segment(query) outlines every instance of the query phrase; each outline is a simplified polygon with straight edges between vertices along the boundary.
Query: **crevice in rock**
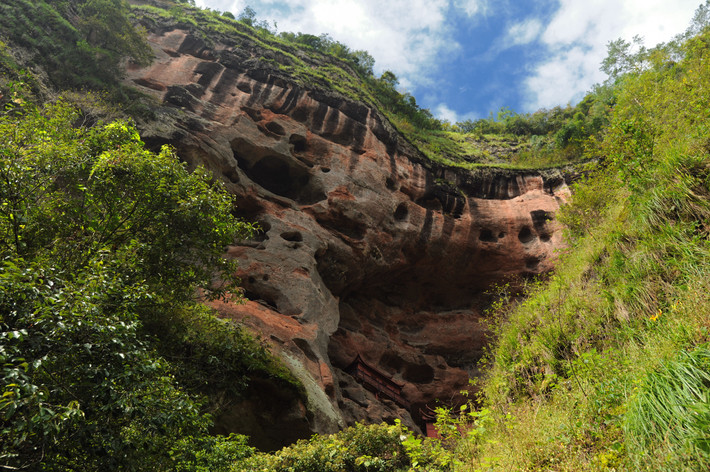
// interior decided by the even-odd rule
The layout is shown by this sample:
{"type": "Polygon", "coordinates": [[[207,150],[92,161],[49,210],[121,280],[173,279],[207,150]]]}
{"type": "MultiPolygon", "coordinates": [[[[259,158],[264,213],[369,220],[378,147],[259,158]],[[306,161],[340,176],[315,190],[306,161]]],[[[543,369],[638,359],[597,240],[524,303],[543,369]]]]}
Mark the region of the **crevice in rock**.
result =
{"type": "Polygon", "coordinates": [[[165,103],[194,112],[201,102],[195,97],[183,86],[169,86],[163,99],[165,103]]]}
{"type": "Polygon", "coordinates": [[[307,151],[307,140],[305,136],[294,134],[292,134],[289,139],[289,143],[292,147],[292,152],[296,154],[303,153],[307,151]]]}
{"type": "Polygon", "coordinates": [[[443,210],[443,207],[440,200],[435,196],[431,194],[427,194],[422,197],[416,200],[415,203],[424,208],[428,210],[431,210],[439,212],[443,210]]]}
{"type": "Polygon", "coordinates": [[[307,358],[313,362],[318,362],[319,357],[312,349],[308,341],[302,338],[294,338],[293,341],[300,350],[305,354],[307,358]]]}
{"type": "Polygon", "coordinates": [[[234,183],[238,183],[239,181],[239,174],[237,170],[233,168],[230,168],[223,172],[223,174],[230,182],[234,183]]]}
{"type": "MultiPolygon", "coordinates": [[[[258,293],[249,288],[244,287],[244,295],[246,299],[254,301],[263,305],[275,311],[279,311],[277,304],[274,298],[260,290],[258,293]]],[[[256,279],[254,281],[256,284],[256,279]]]]}
{"type": "Polygon", "coordinates": [[[260,230],[256,232],[251,239],[257,241],[264,241],[269,239],[268,234],[271,228],[271,224],[267,222],[262,221],[258,221],[257,224],[259,226],[260,230]]]}
{"type": "Polygon", "coordinates": [[[386,188],[392,191],[396,191],[397,190],[397,186],[395,180],[391,177],[387,177],[385,181],[385,184],[386,188]]]}
{"type": "Polygon", "coordinates": [[[416,200],[416,203],[429,210],[439,211],[459,219],[462,215],[466,204],[466,199],[454,189],[446,185],[436,185],[428,190],[426,194],[416,200]]]}
{"type": "Polygon", "coordinates": [[[359,221],[350,218],[341,212],[336,210],[327,215],[320,215],[316,216],[316,219],[320,225],[334,233],[341,235],[354,240],[360,240],[364,239],[367,229],[366,225],[359,221]]]}
{"type": "Polygon", "coordinates": [[[258,122],[264,119],[262,115],[261,110],[252,108],[250,107],[245,106],[241,107],[242,112],[243,110],[253,121],[258,122]]]}
{"type": "Polygon", "coordinates": [[[536,257],[532,257],[534,258],[527,258],[525,262],[527,270],[535,270],[538,266],[540,262],[540,259],[536,257]]]}
{"type": "Polygon", "coordinates": [[[530,212],[530,214],[533,223],[533,227],[538,231],[544,228],[548,223],[554,219],[554,213],[543,210],[537,210],[530,212]]]}
{"type": "Polygon", "coordinates": [[[278,123],[273,121],[266,123],[265,127],[267,130],[279,136],[283,136],[287,133],[285,133],[285,129],[278,123]]]}
{"type": "Polygon", "coordinates": [[[404,379],[410,382],[423,384],[432,382],[434,378],[434,369],[430,366],[426,364],[410,364],[412,363],[406,365],[402,375],[404,379]]]}

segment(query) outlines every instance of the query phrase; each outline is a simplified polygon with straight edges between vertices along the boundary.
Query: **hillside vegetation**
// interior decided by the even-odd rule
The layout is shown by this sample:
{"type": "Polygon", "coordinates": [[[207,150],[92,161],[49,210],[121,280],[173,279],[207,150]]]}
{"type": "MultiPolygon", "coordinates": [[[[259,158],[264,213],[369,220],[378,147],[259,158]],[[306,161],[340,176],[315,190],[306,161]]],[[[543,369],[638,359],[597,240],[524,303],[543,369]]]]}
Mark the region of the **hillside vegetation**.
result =
{"type": "Polygon", "coordinates": [[[136,2],[132,9],[124,0],[0,1],[0,104],[0,459],[0,470],[360,471],[435,470],[602,470],[697,471],[710,469],[710,36],[707,5],[700,8],[689,33],[666,45],[635,51],[623,41],[612,43],[605,67],[611,78],[575,106],[521,115],[503,109],[493,118],[454,124],[442,123],[417,105],[413,96],[397,91],[395,74],[372,75],[372,58],[325,37],[274,32],[247,11],[239,18],[172,2],[136,2]],[[242,436],[211,436],[212,416],[224,397],[238,398],[254,378],[268,379],[298,397],[303,390],[259,342],[238,326],[218,320],[200,303],[207,298],[240,297],[233,266],[221,257],[224,247],[255,229],[232,216],[233,202],[221,185],[200,169],[190,174],[168,147],[156,153],[146,150],[133,123],[115,117],[151,116],[136,95],[115,81],[120,61],[128,55],[138,62],[151,60],[138,22],[174,21],[208,38],[234,36],[256,43],[269,53],[255,60],[309,87],[320,87],[374,105],[430,159],[458,166],[496,165],[530,167],[586,162],[586,178],[575,185],[573,202],[558,216],[568,227],[569,250],[561,256],[557,271],[544,280],[524,283],[525,296],[509,296],[511,287],[498,287],[502,297],[490,310],[497,338],[489,354],[479,396],[456,412],[439,410],[440,439],[422,439],[400,425],[358,425],[333,436],[315,437],[270,454],[254,451],[242,436]],[[108,103],[86,89],[106,92],[108,103]]]}

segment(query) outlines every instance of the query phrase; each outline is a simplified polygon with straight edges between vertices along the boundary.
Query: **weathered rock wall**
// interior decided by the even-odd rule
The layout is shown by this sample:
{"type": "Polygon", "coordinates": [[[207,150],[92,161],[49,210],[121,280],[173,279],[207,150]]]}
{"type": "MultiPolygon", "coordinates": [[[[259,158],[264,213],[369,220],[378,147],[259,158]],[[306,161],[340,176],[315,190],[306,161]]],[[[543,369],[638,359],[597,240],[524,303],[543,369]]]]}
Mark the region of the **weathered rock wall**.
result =
{"type": "Polygon", "coordinates": [[[562,245],[560,227],[553,216],[569,192],[559,172],[469,171],[439,166],[423,159],[374,109],[313,87],[297,86],[271,66],[260,66],[249,46],[218,44],[211,48],[185,30],[169,30],[153,32],[149,38],[158,58],[147,68],[129,67],[127,80],[155,98],[157,120],[144,126],[144,137],[149,144],[171,143],[189,164],[209,167],[237,197],[239,215],[259,223],[264,231],[254,240],[237,242],[227,254],[239,260],[244,286],[250,301],[243,305],[214,304],[224,316],[239,319],[263,335],[307,387],[310,403],[302,413],[312,432],[329,432],[356,420],[377,421],[399,417],[412,425],[420,408],[438,398],[448,399],[468,384],[488,335],[481,319],[481,293],[490,284],[512,274],[537,274],[551,269],[555,250],[562,245]],[[367,391],[342,370],[358,355],[400,384],[411,407],[408,411],[367,391]]]}

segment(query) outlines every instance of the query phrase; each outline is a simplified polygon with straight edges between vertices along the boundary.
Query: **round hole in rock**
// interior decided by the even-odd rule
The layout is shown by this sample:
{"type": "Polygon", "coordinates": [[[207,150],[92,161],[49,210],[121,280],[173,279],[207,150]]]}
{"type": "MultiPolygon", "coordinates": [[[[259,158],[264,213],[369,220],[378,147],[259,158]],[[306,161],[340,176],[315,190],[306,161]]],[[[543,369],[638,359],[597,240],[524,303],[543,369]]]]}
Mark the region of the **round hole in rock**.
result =
{"type": "Polygon", "coordinates": [[[534,240],[536,237],[529,227],[525,226],[520,231],[518,235],[518,239],[523,243],[528,243],[534,240]]]}
{"type": "Polygon", "coordinates": [[[402,201],[396,208],[394,215],[395,220],[400,221],[402,221],[406,219],[408,215],[408,208],[406,203],[402,201]]]}
{"type": "Polygon", "coordinates": [[[288,232],[284,232],[280,235],[284,240],[294,242],[299,242],[303,241],[303,238],[301,233],[297,231],[292,231],[288,232]]]}
{"type": "Polygon", "coordinates": [[[248,279],[248,283],[250,284],[254,284],[256,281],[256,279],[252,276],[251,275],[248,279]]]}
{"type": "Polygon", "coordinates": [[[290,136],[289,141],[290,144],[293,145],[293,152],[297,153],[301,153],[306,151],[307,147],[307,139],[303,136],[294,134],[290,136]]]}
{"type": "Polygon", "coordinates": [[[393,191],[396,190],[396,184],[394,180],[390,177],[388,177],[385,182],[386,188],[393,191]]]}
{"type": "Polygon", "coordinates": [[[482,229],[479,235],[479,239],[480,241],[489,242],[495,242],[496,238],[493,233],[490,229],[482,229]]]}
{"type": "Polygon", "coordinates": [[[504,232],[500,232],[498,235],[498,239],[501,239],[505,237],[506,235],[506,233],[504,232]]]}
{"type": "Polygon", "coordinates": [[[330,172],[331,169],[328,167],[322,167],[320,168],[321,172],[326,173],[330,172]]]}
{"type": "Polygon", "coordinates": [[[280,136],[284,136],[285,135],[285,131],[283,127],[279,124],[273,121],[266,124],[265,128],[271,132],[280,136]]]}
{"type": "Polygon", "coordinates": [[[549,242],[551,239],[551,234],[547,233],[542,233],[540,236],[541,241],[545,242],[549,242]]]}
{"type": "Polygon", "coordinates": [[[268,274],[264,274],[262,278],[263,281],[269,281],[270,277],[268,274]]]}

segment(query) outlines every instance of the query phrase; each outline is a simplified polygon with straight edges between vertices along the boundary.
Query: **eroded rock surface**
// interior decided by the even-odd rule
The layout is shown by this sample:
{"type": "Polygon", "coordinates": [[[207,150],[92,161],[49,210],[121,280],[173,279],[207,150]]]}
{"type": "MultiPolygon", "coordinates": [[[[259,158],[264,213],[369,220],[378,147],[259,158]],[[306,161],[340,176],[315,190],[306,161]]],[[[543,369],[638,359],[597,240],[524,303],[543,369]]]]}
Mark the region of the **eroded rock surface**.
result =
{"type": "Polygon", "coordinates": [[[214,304],[224,316],[238,319],[262,334],[307,388],[310,403],[302,413],[312,432],[330,432],[355,421],[381,421],[398,417],[415,427],[420,409],[438,398],[448,400],[467,385],[489,335],[481,321],[481,294],[490,284],[512,274],[539,274],[552,268],[554,250],[561,246],[560,228],[553,215],[569,193],[563,178],[558,172],[468,171],[438,166],[426,160],[373,109],[313,87],[296,86],[271,66],[254,62],[259,53],[251,43],[208,46],[186,30],[153,31],[150,38],[158,59],[149,68],[129,68],[127,80],[156,99],[158,120],[143,129],[148,144],[171,143],[190,165],[204,165],[225,181],[237,199],[239,215],[259,223],[263,230],[254,240],[238,242],[228,250],[228,255],[239,260],[244,287],[251,301],[243,305],[214,304]],[[358,355],[402,386],[410,408],[405,409],[366,390],[343,370],[358,355]]]}

